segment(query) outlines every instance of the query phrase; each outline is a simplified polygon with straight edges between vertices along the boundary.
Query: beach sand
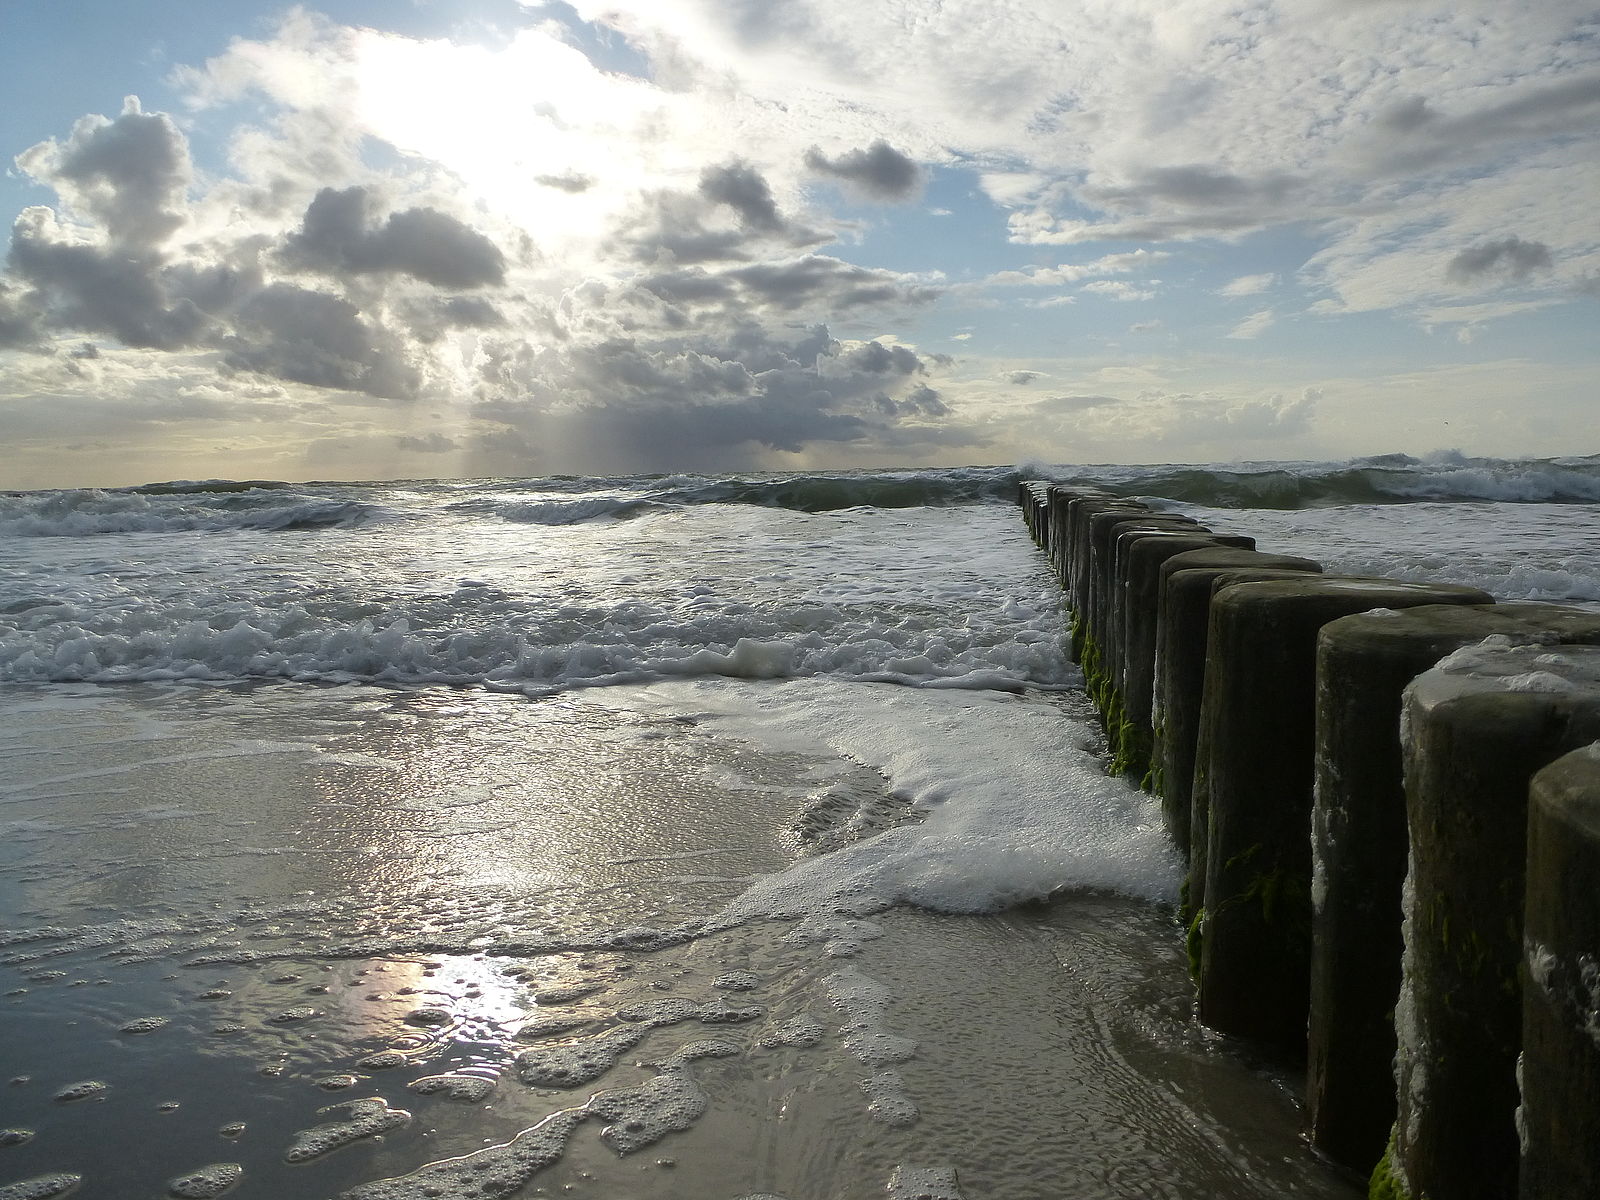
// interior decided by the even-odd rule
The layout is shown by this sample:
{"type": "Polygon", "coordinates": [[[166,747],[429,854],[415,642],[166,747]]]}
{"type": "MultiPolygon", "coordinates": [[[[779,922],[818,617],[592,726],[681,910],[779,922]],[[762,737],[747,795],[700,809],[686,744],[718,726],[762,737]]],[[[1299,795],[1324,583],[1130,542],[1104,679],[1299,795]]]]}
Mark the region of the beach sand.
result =
{"type": "MultiPolygon", "coordinates": [[[[14,735],[0,755],[0,1015],[0,1126],[32,1135],[0,1149],[0,1186],[58,1172],[82,1175],[77,1197],[113,1200],[166,1194],[172,1181],[213,1163],[241,1168],[231,1196],[315,1200],[481,1150],[500,1172],[521,1161],[522,1196],[820,1200],[919,1195],[1014,1198],[1359,1196],[1361,1189],[1315,1160],[1299,1138],[1294,1080],[1262,1068],[1194,1023],[1179,934],[1161,906],[1102,894],[1076,893],[996,914],[959,916],[902,908],[855,917],[715,926],[714,916],[756,876],[914,816],[874,772],[836,758],[767,750],[710,734],[693,715],[566,694],[541,700],[443,688],[140,685],[15,687],[0,703],[0,724],[14,735]],[[546,1121],[573,1124],[559,1158],[533,1173],[505,1144],[546,1121]]],[[[424,1196],[423,1178],[374,1195],[424,1196]]]]}

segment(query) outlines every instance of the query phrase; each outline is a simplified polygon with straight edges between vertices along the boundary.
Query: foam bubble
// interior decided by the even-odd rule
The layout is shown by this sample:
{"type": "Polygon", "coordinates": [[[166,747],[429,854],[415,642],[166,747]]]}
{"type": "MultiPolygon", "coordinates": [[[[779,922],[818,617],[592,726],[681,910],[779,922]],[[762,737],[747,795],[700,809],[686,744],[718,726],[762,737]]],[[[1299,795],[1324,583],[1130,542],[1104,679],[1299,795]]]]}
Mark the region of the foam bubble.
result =
{"type": "Polygon", "coordinates": [[[553,986],[536,991],[533,996],[534,1002],[543,1008],[568,1004],[606,990],[608,985],[596,982],[588,982],[553,986]]]}
{"type": "Polygon", "coordinates": [[[296,1134],[284,1156],[285,1162],[304,1163],[327,1154],[361,1139],[378,1136],[408,1123],[412,1115],[405,1110],[393,1109],[381,1097],[348,1101],[318,1110],[318,1116],[345,1112],[345,1119],[325,1123],[296,1134]]]}
{"type": "Polygon", "coordinates": [[[529,1085],[551,1087],[575,1087],[598,1078],[612,1068],[624,1053],[640,1043],[646,1035],[647,1027],[623,1026],[581,1040],[530,1048],[519,1053],[513,1060],[520,1079],[529,1085]]]}
{"type": "Polygon", "coordinates": [[[759,1045],[769,1049],[784,1046],[799,1048],[808,1048],[816,1045],[824,1035],[824,1027],[812,1017],[802,1015],[791,1019],[766,1033],[759,1040],[759,1045]]]}
{"type": "Polygon", "coordinates": [[[831,975],[825,980],[830,1000],[844,1013],[846,1020],[841,1029],[845,1046],[860,1061],[869,1066],[879,1066],[906,1061],[914,1056],[917,1044],[915,1040],[890,1033],[887,1028],[885,1018],[891,994],[884,985],[852,969],[831,975]]]}
{"type": "Polygon", "coordinates": [[[405,1065],[409,1060],[404,1053],[394,1050],[387,1050],[374,1053],[363,1057],[357,1061],[356,1066],[363,1070],[372,1071],[392,1069],[405,1065]]]}
{"type": "Polygon", "coordinates": [[[618,1009],[616,1015],[621,1020],[656,1027],[668,1026],[693,1019],[698,1015],[699,1006],[685,999],[668,997],[644,1001],[618,1009]]]}
{"type": "Polygon", "coordinates": [[[889,1200],[966,1200],[960,1189],[956,1169],[949,1167],[921,1167],[902,1164],[895,1167],[888,1185],[889,1200]]]}
{"type": "Polygon", "coordinates": [[[455,1018],[450,1009],[440,1006],[425,1006],[413,1010],[404,1017],[405,1023],[421,1026],[439,1026],[449,1024],[455,1018]]]}
{"type": "Polygon", "coordinates": [[[761,980],[757,975],[746,971],[734,971],[717,976],[712,983],[712,987],[723,990],[743,992],[757,989],[761,985],[761,980]]]}
{"type": "Polygon", "coordinates": [[[506,1144],[488,1147],[463,1157],[428,1164],[405,1176],[363,1184],[341,1194],[339,1200],[473,1200],[484,1197],[510,1195],[521,1189],[537,1172],[557,1163],[584,1112],[581,1108],[559,1111],[506,1144]]]}
{"type": "Polygon", "coordinates": [[[465,1103],[480,1103],[488,1099],[496,1089],[496,1083],[493,1079],[461,1074],[443,1074],[422,1077],[408,1084],[408,1089],[414,1093],[426,1095],[440,1095],[445,1099],[465,1103]]]}
{"type": "Polygon", "coordinates": [[[662,1064],[660,1074],[638,1087],[596,1093],[585,1106],[585,1111],[613,1123],[602,1128],[600,1138],[624,1155],[636,1152],[672,1132],[686,1130],[708,1110],[709,1100],[688,1069],[688,1063],[704,1058],[725,1057],[740,1053],[737,1047],[725,1042],[702,1040],[684,1047],[662,1064]]]}
{"type": "Polygon", "coordinates": [[[535,1040],[553,1035],[567,1032],[594,1023],[596,1017],[587,1013],[568,1012],[564,1013],[536,1014],[530,1017],[519,1029],[517,1037],[522,1040],[535,1040]]]}
{"type": "Polygon", "coordinates": [[[120,1032],[131,1035],[142,1035],[154,1032],[166,1026],[169,1022],[168,1018],[157,1016],[149,1016],[128,1021],[120,1027],[120,1032]]]}
{"type": "Polygon", "coordinates": [[[243,1179],[244,1171],[241,1165],[236,1163],[215,1163],[200,1168],[169,1181],[168,1186],[169,1195],[180,1200],[208,1200],[222,1195],[236,1186],[243,1179]]]}
{"type": "Polygon", "coordinates": [[[859,1084],[868,1099],[867,1115],[878,1121],[897,1127],[904,1127],[915,1123],[920,1117],[919,1109],[906,1092],[904,1082],[899,1073],[894,1071],[879,1071],[859,1084]]]}
{"type": "Polygon", "coordinates": [[[341,1090],[356,1086],[361,1082],[360,1077],[350,1074],[337,1074],[324,1077],[316,1081],[316,1086],[322,1090],[333,1091],[341,1090]]]}
{"type": "Polygon", "coordinates": [[[58,1102],[69,1103],[103,1096],[109,1088],[105,1082],[97,1080],[85,1080],[66,1086],[55,1093],[53,1099],[58,1102]]]}
{"type": "Polygon", "coordinates": [[[31,1140],[35,1135],[35,1131],[27,1128],[15,1127],[13,1128],[0,1129],[0,1147],[9,1147],[23,1144],[31,1140]]]}
{"type": "Polygon", "coordinates": [[[280,1012],[268,1018],[268,1022],[274,1024],[287,1024],[305,1021],[313,1018],[319,1015],[319,1010],[310,1006],[295,1006],[280,1012]]]}
{"type": "Polygon", "coordinates": [[[78,1187],[83,1177],[79,1174],[60,1172],[35,1177],[0,1187],[0,1200],[51,1200],[55,1197],[68,1195],[78,1187]]]}

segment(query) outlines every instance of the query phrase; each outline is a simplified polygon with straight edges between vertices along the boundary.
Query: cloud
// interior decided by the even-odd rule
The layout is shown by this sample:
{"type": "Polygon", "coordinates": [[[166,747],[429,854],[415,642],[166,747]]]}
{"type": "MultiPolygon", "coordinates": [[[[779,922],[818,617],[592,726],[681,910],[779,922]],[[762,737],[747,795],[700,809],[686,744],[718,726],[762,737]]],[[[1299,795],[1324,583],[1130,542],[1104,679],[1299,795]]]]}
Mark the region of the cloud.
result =
{"type": "Polygon", "coordinates": [[[1259,311],[1244,318],[1225,336],[1231,339],[1249,340],[1258,337],[1275,323],[1275,313],[1269,309],[1259,311]]]}
{"type": "Polygon", "coordinates": [[[1314,388],[1306,388],[1298,398],[1288,400],[1279,392],[1264,399],[1227,404],[1187,405],[1179,407],[1177,426],[1172,432],[1181,438],[1197,437],[1252,440],[1281,438],[1300,434],[1310,428],[1321,392],[1314,388]]]}
{"type": "Polygon", "coordinates": [[[402,450],[418,453],[433,454],[447,453],[459,450],[462,446],[454,439],[436,431],[422,436],[402,435],[395,436],[395,444],[402,450]]]}
{"type": "Polygon", "coordinates": [[[970,446],[983,444],[983,435],[957,422],[933,377],[941,360],[882,340],[845,341],[833,338],[825,326],[813,326],[796,337],[750,325],[733,331],[721,347],[662,335],[655,340],[613,339],[528,355],[507,344],[496,375],[495,395],[476,406],[476,417],[514,431],[547,462],[577,453],[604,461],[608,470],[649,470],[668,462],[689,470],[723,463],[722,469],[756,466],[767,452],[796,454],[820,444],[869,447],[970,446]]]}
{"type": "Polygon", "coordinates": [[[589,190],[595,185],[595,179],[590,176],[573,173],[556,175],[539,175],[534,177],[534,182],[541,186],[551,188],[571,194],[580,194],[589,190]]]}
{"type": "Polygon", "coordinates": [[[1099,276],[1128,273],[1147,270],[1173,257],[1169,252],[1141,249],[1135,251],[1110,254],[1085,263],[1002,271],[989,276],[982,282],[986,286],[1060,286],[1099,276]]]}
{"type": "Polygon", "coordinates": [[[1152,289],[1140,288],[1125,281],[1100,280],[1086,284],[1079,290],[1084,293],[1102,295],[1119,302],[1143,301],[1153,299],[1157,293],[1152,289]]]}
{"type": "Polygon", "coordinates": [[[1120,404],[1118,398],[1102,395],[1087,394],[1089,395],[1063,395],[1051,396],[1038,401],[1034,407],[1036,411],[1042,414],[1058,414],[1066,412],[1077,412],[1120,404]]]}
{"type": "Polygon", "coordinates": [[[1462,250],[1450,260],[1446,268],[1446,277],[1453,282],[1470,283],[1487,274],[1501,275],[1513,282],[1525,282],[1537,272],[1551,269],[1554,261],[1549,247],[1543,243],[1524,241],[1515,235],[1462,250]]]}
{"type": "Polygon", "coordinates": [[[1565,79],[1553,79],[1539,75],[1518,79],[1486,79],[1481,87],[1463,91],[1469,100],[1455,107],[1439,107],[1431,97],[1412,95],[1397,99],[1377,113],[1374,122],[1382,136],[1366,152],[1382,170],[1412,173],[1421,168],[1462,160],[1478,160],[1504,143],[1533,144],[1545,139],[1582,133],[1600,117],[1600,74],[1589,64],[1565,79]]]}
{"type": "Polygon", "coordinates": [[[227,365],[233,369],[259,372],[280,379],[321,388],[346,389],[382,398],[407,399],[419,393],[420,373],[409,359],[402,341],[391,332],[362,319],[358,307],[340,297],[279,281],[256,293],[237,311],[232,332],[221,340],[227,365]]]}
{"type": "Polygon", "coordinates": [[[817,146],[809,147],[804,156],[805,166],[813,172],[840,180],[865,197],[881,201],[902,201],[914,198],[922,185],[922,173],[915,160],[879,139],[864,149],[855,149],[829,159],[817,146]]]}
{"type": "Polygon", "coordinates": [[[1244,297],[1259,294],[1269,289],[1277,283],[1277,276],[1274,272],[1237,277],[1216,290],[1217,294],[1229,297],[1244,297]]]}
{"type": "Polygon", "coordinates": [[[1038,379],[1046,377],[1043,372],[1023,369],[1006,372],[1003,377],[1006,381],[1020,386],[1029,384],[1038,379]]]}
{"type": "Polygon", "coordinates": [[[110,335],[130,347],[174,349],[195,345],[203,340],[207,323],[205,315],[191,299],[172,295],[163,277],[161,260],[149,253],[128,254],[75,237],[47,208],[35,207],[24,210],[13,228],[7,264],[16,277],[31,286],[36,307],[31,319],[13,318],[37,330],[41,324],[72,330],[110,335]]]}
{"type": "Polygon", "coordinates": [[[1162,201],[1182,207],[1207,209],[1282,204],[1304,182],[1284,173],[1272,173],[1252,178],[1205,164],[1187,164],[1174,166],[1152,166],[1135,170],[1127,184],[1091,186],[1085,190],[1087,195],[1102,202],[1133,202],[1146,207],[1154,201],[1162,201]]]}
{"type": "Polygon", "coordinates": [[[700,194],[713,203],[725,205],[735,210],[745,228],[761,232],[774,232],[782,230],[784,224],[780,216],[769,185],[762,175],[747,163],[736,162],[731,164],[709,167],[702,172],[699,185],[700,194]]]}
{"type": "Polygon", "coordinates": [[[37,312],[33,305],[28,303],[21,289],[14,287],[0,277],[0,349],[40,348],[42,336],[37,312]]]}
{"type": "Polygon", "coordinates": [[[48,139],[24,151],[16,160],[19,167],[39,182],[54,188],[70,208],[102,224],[113,244],[121,250],[150,248],[161,244],[185,223],[185,191],[192,173],[186,140],[166,114],[143,114],[137,97],[129,96],[116,120],[91,115],[78,120],[65,144],[48,139]]]}
{"type": "Polygon", "coordinates": [[[637,262],[688,264],[747,261],[768,254],[812,247],[834,240],[833,233],[783,216],[765,175],[746,162],[736,161],[704,167],[693,191],[665,188],[644,195],[636,207],[621,214],[624,242],[637,262]]]}
{"type": "Polygon", "coordinates": [[[357,186],[344,189],[321,188],[307,208],[300,229],[287,239],[282,251],[287,262],[306,270],[338,274],[403,274],[440,288],[461,289],[499,285],[505,280],[506,260],[497,246],[482,234],[450,216],[431,208],[412,208],[390,214],[381,224],[373,224],[376,199],[366,187],[357,186]]]}

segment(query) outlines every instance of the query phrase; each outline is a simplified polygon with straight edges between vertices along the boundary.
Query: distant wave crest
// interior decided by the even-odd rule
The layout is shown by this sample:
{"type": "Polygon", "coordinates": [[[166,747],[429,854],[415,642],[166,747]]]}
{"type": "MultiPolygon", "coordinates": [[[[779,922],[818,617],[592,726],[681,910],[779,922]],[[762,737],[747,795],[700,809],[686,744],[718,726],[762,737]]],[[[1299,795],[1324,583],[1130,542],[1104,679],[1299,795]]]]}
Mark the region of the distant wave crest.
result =
{"type": "Polygon", "coordinates": [[[624,519],[706,504],[739,504],[817,513],[857,508],[887,509],[947,506],[1014,501],[1021,472],[1013,468],[977,467],[884,471],[819,472],[806,474],[718,476],[687,474],[589,479],[562,476],[537,480],[486,480],[460,486],[466,494],[449,505],[454,510],[495,514],[510,522],[557,525],[601,519],[624,519]]]}
{"type": "Polygon", "coordinates": [[[1120,494],[1150,496],[1219,508],[1299,509],[1340,505],[1435,502],[1600,503],[1600,456],[1546,460],[1482,459],[1447,453],[1420,459],[1402,455],[1387,455],[1335,463],[1285,462],[1183,466],[1040,467],[1033,475],[1058,482],[1094,484],[1120,494]]]}
{"type": "Polygon", "coordinates": [[[378,505],[358,500],[310,495],[286,490],[286,485],[168,485],[112,490],[89,489],[0,495],[0,534],[22,537],[73,537],[121,533],[258,530],[280,531],[359,526],[376,518],[382,511],[378,505]]]}

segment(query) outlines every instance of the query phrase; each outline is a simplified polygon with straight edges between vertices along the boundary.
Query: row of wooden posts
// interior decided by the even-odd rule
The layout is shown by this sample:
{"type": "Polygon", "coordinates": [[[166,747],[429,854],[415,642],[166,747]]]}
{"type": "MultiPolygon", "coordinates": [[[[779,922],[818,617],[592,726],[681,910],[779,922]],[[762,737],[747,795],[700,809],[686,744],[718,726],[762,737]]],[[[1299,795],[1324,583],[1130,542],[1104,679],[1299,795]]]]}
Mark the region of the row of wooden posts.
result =
{"type": "Polygon", "coordinates": [[[1367,1176],[1380,1200],[1561,1200],[1600,1196],[1600,611],[1544,604],[1500,603],[1474,587],[1331,575],[1306,558],[1258,551],[1250,537],[1215,533],[1189,518],[1089,487],[1024,482],[1020,493],[1027,524],[1061,579],[1072,615],[1071,649],[1106,725],[1112,764],[1159,796],[1170,833],[1189,863],[1181,904],[1203,1023],[1305,1065],[1308,1137],[1324,1155],[1367,1176]]]}

